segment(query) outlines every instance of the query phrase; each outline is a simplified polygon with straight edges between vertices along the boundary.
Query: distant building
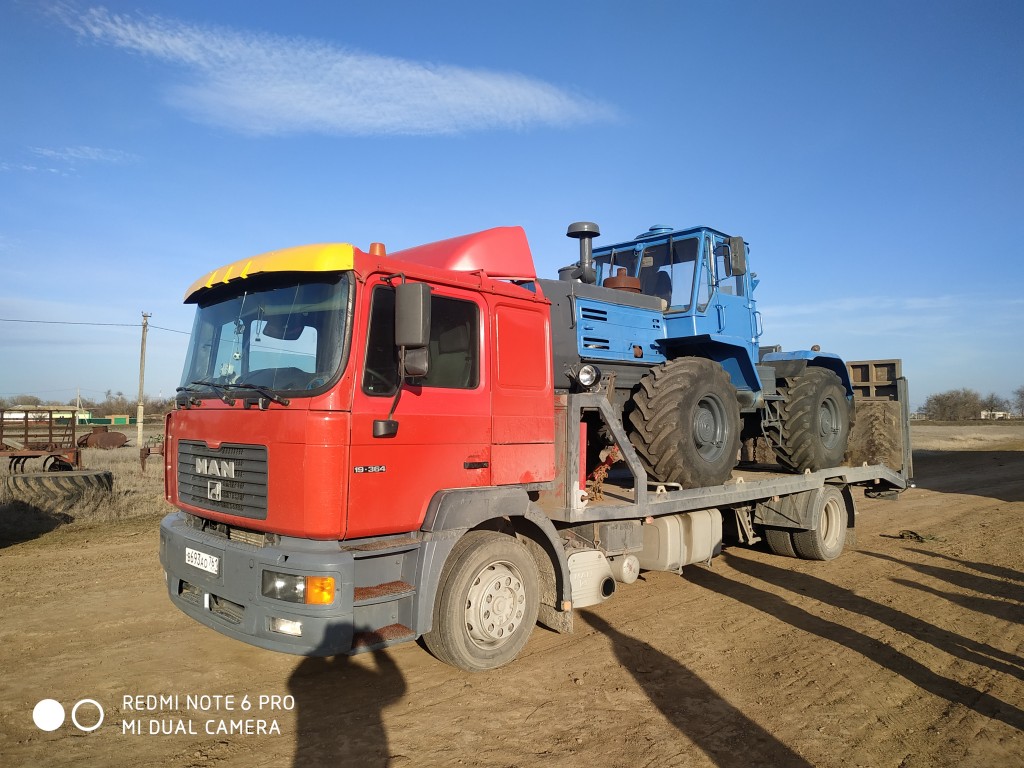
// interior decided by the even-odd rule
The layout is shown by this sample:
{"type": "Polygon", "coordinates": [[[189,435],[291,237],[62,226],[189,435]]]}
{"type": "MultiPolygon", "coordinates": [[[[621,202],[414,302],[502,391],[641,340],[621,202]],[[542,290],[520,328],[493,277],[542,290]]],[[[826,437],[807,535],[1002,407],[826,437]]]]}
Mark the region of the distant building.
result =
{"type": "Polygon", "coordinates": [[[1011,419],[1011,413],[1003,411],[993,411],[985,410],[981,412],[981,419],[986,420],[990,420],[1011,419]]]}
{"type": "Polygon", "coordinates": [[[49,419],[51,414],[54,420],[66,420],[75,419],[78,424],[87,423],[92,417],[91,411],[87,409],[77,409],[71,406],[42,405],[38,406],[18,405],[2,411],[4,420],[27,420],[31,421],[49,419]]]}

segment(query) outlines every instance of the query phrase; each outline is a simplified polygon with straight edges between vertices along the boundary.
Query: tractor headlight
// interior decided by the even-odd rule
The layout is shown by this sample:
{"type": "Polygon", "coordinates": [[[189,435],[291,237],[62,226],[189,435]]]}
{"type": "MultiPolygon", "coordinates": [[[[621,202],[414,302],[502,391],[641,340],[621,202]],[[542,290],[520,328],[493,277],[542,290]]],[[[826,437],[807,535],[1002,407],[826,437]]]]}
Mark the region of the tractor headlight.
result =
{"type": "Polygon", "coordinates": [[[579,384],[584,388],[589,389],[599,382],[601,378],[601,372],[595,365],[587,364],[581,367],[578,372],[576,377],[579,384]]]}

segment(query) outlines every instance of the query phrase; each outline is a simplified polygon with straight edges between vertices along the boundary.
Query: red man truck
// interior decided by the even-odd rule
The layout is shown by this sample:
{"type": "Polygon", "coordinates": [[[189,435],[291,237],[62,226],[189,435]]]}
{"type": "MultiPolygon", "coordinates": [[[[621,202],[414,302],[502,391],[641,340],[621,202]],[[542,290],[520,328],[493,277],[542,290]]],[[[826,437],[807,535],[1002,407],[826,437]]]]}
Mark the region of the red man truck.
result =
{"type": "MultiPolygon", "coordinates": [[[[659,364],[630,354],[599,369],[589,362],[576,325],[600,303],[644,321],[667,309],[658,297],[592,284],[569,269],[560,281],[538,279],[523,229],[506,226],[390,254],[377,242],[364,251],[348,244],[311,245],[270,252],[217,269],[194,283],[184,297],[197,308],[181,387],[165,425],[165,497],[176,508],[161,523],[160,555],[172,603],[198,621],[226,635],[271,650],[307,655],[358,653],[421,637],[435,656],[465,670],[485,670],[504,665],[522,649],[537,621],[559,632],[571,632],[573,609],[607,600],[642,569],[677,570],[690,563],[709,562],[725,542],[754,543],[764,538],[777,553],[828,560],[838,555],[855,523],[854,489],[861,485],[874,494],[896,493],[909,483],[909,443],[889,465],[838,466],[786,475],[777,468],[741,467],[725,483],[693,488],[654,477],[623,423],[630,395],[659,364]]],[[[701,434],[721,399],[693,397],[691,422],[671,425],[684,441],[697,440],[698,456],[717,452],[684,431],[688,425],[701,434]]]]}

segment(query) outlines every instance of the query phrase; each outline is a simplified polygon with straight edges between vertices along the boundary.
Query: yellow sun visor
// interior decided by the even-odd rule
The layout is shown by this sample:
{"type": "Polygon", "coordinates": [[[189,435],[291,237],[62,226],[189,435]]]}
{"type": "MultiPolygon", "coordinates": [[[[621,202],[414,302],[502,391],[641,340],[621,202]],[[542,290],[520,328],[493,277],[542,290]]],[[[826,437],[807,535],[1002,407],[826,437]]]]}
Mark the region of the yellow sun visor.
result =
{"type": "Polygon", "coordinates": [[[331,243],[300,246],[268,252],[221,267],[209,273],[192,284],[185,295],[185,302],[197,301],[198,294],[207,289],[236,280],[242,280],[257,274],[277,272],[333,272],[354,269],[354,246],[347,243],[331,243]]]}

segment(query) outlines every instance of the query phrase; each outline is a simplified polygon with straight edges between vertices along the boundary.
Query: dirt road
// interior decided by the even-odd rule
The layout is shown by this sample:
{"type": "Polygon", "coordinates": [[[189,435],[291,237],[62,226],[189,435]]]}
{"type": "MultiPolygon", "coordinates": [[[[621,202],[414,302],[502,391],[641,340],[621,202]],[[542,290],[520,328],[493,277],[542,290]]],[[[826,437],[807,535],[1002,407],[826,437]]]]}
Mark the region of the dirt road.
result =
{"type": "Polygon", "coordinates": [[[1024,766],[1024,427],[1006,437],[994,434],[966,450],[946,433],[923,436],[915,464],[920,487],[893,502],[863,500],[860,504],[857,545],[831,564],[790,560],[755,549],[731,548],[708,569],[688,566],[682,576],[652,572],[579,618],[573,636],[537,629],[520,659],[493,673],[470,675],[444,666],[415,644],[350,659],[301,659],[251,648],[199,626],[172,608],[164,593],[154,520],[61,529],[0,549],[0,765],[175,766],[422,766],[889,766],[1024,766]],[[51,733],[33,725],[33,706],[47,697],[61,703],[67,720],[51,733]],[[885,537],[904,528],[932,537],[923,542],[885,537]]]}

